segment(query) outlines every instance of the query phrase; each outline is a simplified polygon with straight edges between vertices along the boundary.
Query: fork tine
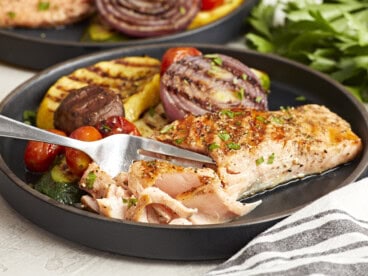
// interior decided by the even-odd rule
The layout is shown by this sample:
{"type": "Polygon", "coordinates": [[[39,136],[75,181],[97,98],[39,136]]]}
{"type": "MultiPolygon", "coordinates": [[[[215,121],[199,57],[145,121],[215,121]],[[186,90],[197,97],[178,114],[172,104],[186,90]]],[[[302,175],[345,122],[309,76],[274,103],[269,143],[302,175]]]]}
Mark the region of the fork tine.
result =
{"type": "Polygon", "coordinates": [[[216,164],[210,157],[197,153],[187,150],[178,148],[178,147],[167,144],[161,142],[146,138],[135,136],[131,136],[131,137],[139,147],[142,150],[165,156],[176,158],[184,159],[192,161],[210,164],[216,164]]]}

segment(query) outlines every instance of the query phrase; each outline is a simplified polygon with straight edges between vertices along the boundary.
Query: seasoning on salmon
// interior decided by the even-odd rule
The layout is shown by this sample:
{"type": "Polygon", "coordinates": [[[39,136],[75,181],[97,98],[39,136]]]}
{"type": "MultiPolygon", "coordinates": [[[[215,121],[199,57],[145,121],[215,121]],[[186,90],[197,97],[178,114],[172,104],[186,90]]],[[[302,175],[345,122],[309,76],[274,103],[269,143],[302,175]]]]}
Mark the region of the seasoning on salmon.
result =
{"type": "Polygon", "coordinates": [[[283,108],[277,111],[264,111],[247,109],[229,110],[224,110],[214,113],[210,113],[197,117],[189,115],[183,120],[173,122],[170,126],[163,129],[156,139],[211,156],[217,163],[217,172],[226,192],[235,199],[262,191],[293,179],[299,178],[309,175],[323,172],[353,160],[362,149],[362,141],[351,129],[349,123],[325,107],[319,105],[311,104],[293,108],[283,108]]]}

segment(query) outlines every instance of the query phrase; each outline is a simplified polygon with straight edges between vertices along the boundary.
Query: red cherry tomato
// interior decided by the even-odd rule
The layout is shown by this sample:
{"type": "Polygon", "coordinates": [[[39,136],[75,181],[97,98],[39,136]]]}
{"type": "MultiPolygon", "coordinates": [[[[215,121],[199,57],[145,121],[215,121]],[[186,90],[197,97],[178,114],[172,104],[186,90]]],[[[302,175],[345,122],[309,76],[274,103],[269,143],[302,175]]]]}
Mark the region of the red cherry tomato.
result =
{"type": "Polygon", "coordinates": [[[224,0],[202,0],[202,5],[201,9],[205,11],[210,10],[211,10],[220,6],[224,4],[224,0]]]}
{"type": "MultiPolygon", "coordinates": [[[[81,176],[88,166],[92,161],[92,160],[88,155],[81,151],[71,148],[66,148],[65,150],[66,162],[71,171],[76,175],[81,176]]],[[[70,135],[70,137],[76,139],[84,141],[94,141],[102,139],[102,135],[100,133],[95,127],[91,126],[83,126],[74,130],[70,135]]]]}
{"type": "Polygon", "coordinates": [[[164,54],[162,58],[161,65],[161,75],[165,73],[168,67],[173,63],[188,56],[195,56],[202,55],[202,54],[198,49],[191,47],[178,47],[174,48],[171,48],[167,50],[164,54]]]}
{"type": "Polygon", "coordinates": [[[95,127],[99,130],[103,137],[106,137],[115,134],[129,134],[133,135],[140,136],[140,132],[139,131],[134,124],[129,121],[128,120],[121,116],[112,116],[107,119],[100,122],[95,127]]]}
{"type": "MultiPolygon", "coordinates": [[[[62,146],[36,141],[29,141],[26,146],[24,156],[24,160],[26,167],[29,171],[36,172],[44,172],[48,170],[57,155],[64,151],[64,147],[62,146]]],[[[66,136],[66,134],[62,131],[54,129],[50,129],[49,131],[59,135],[66,136]]]]}

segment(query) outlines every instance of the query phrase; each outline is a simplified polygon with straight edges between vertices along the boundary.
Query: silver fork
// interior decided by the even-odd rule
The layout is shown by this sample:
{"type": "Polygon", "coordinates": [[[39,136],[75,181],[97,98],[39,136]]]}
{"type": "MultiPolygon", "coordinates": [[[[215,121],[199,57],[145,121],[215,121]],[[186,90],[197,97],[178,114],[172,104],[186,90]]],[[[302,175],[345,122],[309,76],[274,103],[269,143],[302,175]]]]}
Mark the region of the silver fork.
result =
{"type": "Polygon", "coordinates": [[[198,166],[214,164],[214,161],[209,157],[150,139],[141,137],[124,134],[116,134],[97,141],[87,142],[61,136],[48,131],[37,128],[20,122],[0,114],[0,136],[26,140],[31,140],[45,142],[60,145],[77,149],[82,151],[89,155],[101,168],[112,176],[116,176],[119,172],[128,171],[129,167],[133,161],[138,160],[167,159],[184,166],[198,166]]]}

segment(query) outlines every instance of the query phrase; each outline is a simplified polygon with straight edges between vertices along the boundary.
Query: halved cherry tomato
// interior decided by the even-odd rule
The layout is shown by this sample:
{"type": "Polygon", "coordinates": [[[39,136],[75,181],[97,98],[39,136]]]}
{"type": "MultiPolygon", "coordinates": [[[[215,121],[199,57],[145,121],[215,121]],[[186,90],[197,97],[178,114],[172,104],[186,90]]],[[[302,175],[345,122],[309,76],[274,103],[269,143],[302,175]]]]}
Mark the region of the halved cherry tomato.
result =
{"type": "MultiPolygon", "coordinates": [[[[88,155],[81,151],[71,148],[65,148],[66,163],[72,172],[77,175],[81,176],[88,166],[92,161],[92,160],[88,155]]],[[[100,133],[95,127],[91,126],[82,126],[73,131],[70,135],[70,137],[76,139],[84,141],[94,141],[102,139],[102,135],[100,133]]]]}
{"type": "MultiPolygon", "coordinates": [[[[64,147],[62,146],[36,141],[29,141],[26,146],[24,156],[24,160],[26,168],[30,171],[35,172],[44,172],[48,170],[53,162],[56,156],[64,151],[64,147]]],[[[49,131],[59,135],[66,136],[66,134],[62,131],[54,129],[50,129],[49,131]]]]}
{"type": "Polygon", "coordinates": [[[195,56],[202,55],[202,54],[198,49],[191,47],[177,47],[173,48],[169,48],[164,54],[161,61],[161,75],[165,73],[168,67],[173,63],[188,56],[195,56]]]}
{"type": "Polygon", "coordinates": [[[129,134],[133,135],[140,136],[140,133],[136,126],[125,118],[121,116],[112,116],[98,123],[95,127],[99,130],[103,137],[106,137],[115,134],[129,134]]]}
{"type": "Polygon", "coordinates": [[[201,10],[211,10],[220,6],[224,4],[224,0],[202,0],[202,5],[201,10]]]}

